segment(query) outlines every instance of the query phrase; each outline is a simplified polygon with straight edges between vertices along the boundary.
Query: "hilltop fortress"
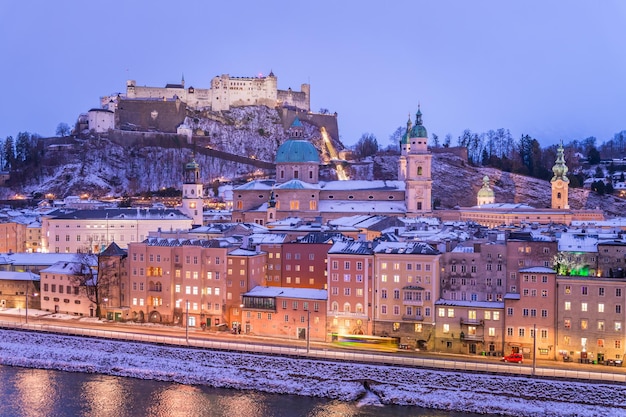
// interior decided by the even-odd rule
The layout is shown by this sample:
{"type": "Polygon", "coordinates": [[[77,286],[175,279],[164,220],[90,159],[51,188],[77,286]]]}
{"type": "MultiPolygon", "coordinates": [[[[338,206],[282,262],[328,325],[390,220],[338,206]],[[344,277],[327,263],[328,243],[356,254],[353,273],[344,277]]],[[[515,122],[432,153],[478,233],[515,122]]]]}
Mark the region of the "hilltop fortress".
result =
{"type": "MultiPolygon", "coordinates": [[[[192,109],[205,109],[215,111],[226,111],[233,107],[263,105],[271,108],[278,107],[285,107],[310,112],[310,84],[301,84],[301,91],[294,91],[290,88],[286,90],[278,90],[277,85],[277,78],[271,71],[268,76],[248,77],[232,77],[227,74],[214,77],[211,82],[210,88],[185,87],[185,81],[183,76],[180,84],[168,84],[164,87],[158,87],[138,86],[135,80],[128,80],[126,84],[126,99],[154,99],[166,101],[179,99],[192,109]]],[[[112,97],[102,97],[103,108],[111,101],[112,97]]]]}

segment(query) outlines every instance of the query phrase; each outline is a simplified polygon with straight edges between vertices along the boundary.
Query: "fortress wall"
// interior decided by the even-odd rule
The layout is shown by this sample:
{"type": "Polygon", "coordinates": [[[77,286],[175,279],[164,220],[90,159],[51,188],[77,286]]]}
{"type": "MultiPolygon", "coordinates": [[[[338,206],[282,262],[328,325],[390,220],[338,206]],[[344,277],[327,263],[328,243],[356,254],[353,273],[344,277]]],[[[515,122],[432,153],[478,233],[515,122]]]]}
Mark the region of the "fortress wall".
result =
{"type": "Polygon", "coordinates": [[[167,101],[157,100],[137,100],[120,99],[116,115],[116,128],[123,130],[157,131],[167,133],[176,133],[178,126],[184,121],[186,114],[186,107],[184,103],[179,100],[171,100],[167,101]]]}

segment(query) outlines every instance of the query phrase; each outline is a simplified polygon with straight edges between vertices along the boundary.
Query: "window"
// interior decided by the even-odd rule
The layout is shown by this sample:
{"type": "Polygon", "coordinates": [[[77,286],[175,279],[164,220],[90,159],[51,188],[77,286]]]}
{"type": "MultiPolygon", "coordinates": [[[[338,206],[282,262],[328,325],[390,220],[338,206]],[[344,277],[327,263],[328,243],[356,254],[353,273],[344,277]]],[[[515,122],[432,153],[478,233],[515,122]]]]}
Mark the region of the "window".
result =
{"type": "Polygon", "coordinates": [[[493,336],[497,335],[495,333],[495,328],[491,327],[488,330],[488,334],[489,336],[493,336]]]}
{"type": "Polygon", "coordinates": [[[445,308],[438,308],[438,317],[445,317],[445,308]]]}
{"type": "Polygon", "coordinates": [[[600,331],[604,331],[605,329],[605,322],[603,320],[599,320],[597,323],[597,330],[600,331]]]}
{"type": "Polygon", "coordinates": [[[588,310],[588,304],[586,302],[582,302],[584,303],[581,303],[581,311],[583,312],[587,312],[588,310]]]}
{"type": "Polygon", "coordinates": [[[381,297],[382,299],[386,299],[387,297],[387,291],[386,289],[382,289],[381,292],[381,297]]]}
{"type": "Polygon", "coordinates": [[[509,316],[513,316],[514,312],[514,309],[512,307],[508,307],[507,310],[507,315],[509,316]]]}
{"type": "Polygon", "coordinates": [[[584,295],[588,295],[588,287],[586,286],[582,286],[581,289],[581,294],[584,295]]]}
{"type": "Polygon", "coordinates": [[[598,306],[598,312],[600,313],[604,313],[604,303],[599,303],[598,306]]]}
{"type": "Polygon", "coordinates": [[[603,287],[599,287],[598,290],[598,295],[600,296],[604,296],[605,294],[605,288],[603,287]]]}
{"type": "Polygon", "coordinates": [[[523,338],[525,335],[525,329],[523,328],[519,328],[518,331],[518,336],[523,338]]]}
{"type": "Polygon", "coordinates": [[[570,329],[571,327],[571,319],[566,318],[565,320],[564,318],[564,328],[566,329],[570,329]]]}
{"type": "Polygon", "coordinates": [[[448,324],[443,324],[443,333],[449,333],[450,331],[450,325],[448,324]]]}
{"type": "Polygon", "coordinates": [[[616,288],[615,292],[615,296],[617,297],[621,297],[622,293],[622,292],[621,288],[616,288]]]}
{"type": "Polygon", "coordinates": [[[454,317],[454,309],[452,308],[448,308],[447,313],[447,317],[452,318],[454,317]]]}
{"type": "Polygon", "coordinates": [[[622,327],[621,322],[617,321],[614,324],[614,329],[616,332],[620,332],[622,331],[622,327]]]}
{"type": "Polygon", "coordinates": [[[571,310],[571,303],[570,301],[566,301],[564,304],[564,310],[568,311],[571,310]]]}
{"type": "Polygon", "coordinates": [[[588,327],[588,320],[586,319],[581,319],[580,324],[581,330],[586,330],[588,327]]]}
{"type": "Polygon", "coordinates": [[[514,333],[514,329],[512,327],[508,327],[507,330],[507,336],[512,337],[514,333]]]}

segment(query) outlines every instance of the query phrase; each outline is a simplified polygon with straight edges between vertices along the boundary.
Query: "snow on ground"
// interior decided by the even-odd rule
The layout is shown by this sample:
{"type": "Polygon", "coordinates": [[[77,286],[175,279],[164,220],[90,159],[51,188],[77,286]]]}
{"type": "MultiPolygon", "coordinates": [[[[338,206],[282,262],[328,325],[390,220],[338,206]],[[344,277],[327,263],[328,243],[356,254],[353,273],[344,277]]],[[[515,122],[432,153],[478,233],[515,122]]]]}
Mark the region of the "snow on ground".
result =
{"type": "Polygon", "coordinates": [[[489,375],[409,368],[333,362],[206,350],[28,332],[12,330],[0,330],[0,364],[4,365],[78,372],[95,373],[235,389],[331,398],[366,405],[380,405],[391,404],[413,406],[453,411],[520,416],[626,416],[626,386],[489,375]]]}

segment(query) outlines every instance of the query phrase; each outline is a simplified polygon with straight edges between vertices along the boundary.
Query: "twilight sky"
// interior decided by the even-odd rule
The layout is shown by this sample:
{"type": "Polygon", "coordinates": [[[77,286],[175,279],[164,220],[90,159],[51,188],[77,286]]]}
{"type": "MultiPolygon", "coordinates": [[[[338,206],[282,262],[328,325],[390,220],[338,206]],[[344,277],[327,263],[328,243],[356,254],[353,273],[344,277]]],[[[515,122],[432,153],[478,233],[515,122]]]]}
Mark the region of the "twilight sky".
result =
{"type": "Polygon", "coordinates": [[[0,55],[4,94],[0,106],[0,139],[25,131],[51,137],[60,121],[73,126],[79,114],[99,105],[99,96],[125,91],[125,80],[134,78],[138,85],[159,86],[180,81],[183,73],[187,87],[208,88],[212,77],[222,74],[247,77],[274,72],[280,89],[300,90],[301,83],[311,83],[312,111],[325,108],[338,113],[341,141],[352,146],[363,133],[373,133],[384,147],[396,128],[405,125],[409,112],[412,120],[420,102],[427,133],[453,137],[453,144],[465,128],[479,133],[498,128],[509,128],[515,139],[528,133],[543,145],[595,136],[600,144],[626,127],[626,2],[619,0],[570,0],[566,1],[518,0],[357,1],[320,0],[313,2],[269,0],[228,2],[143,0],[102,2],[33,0],[0,2],[0,55]]]}

